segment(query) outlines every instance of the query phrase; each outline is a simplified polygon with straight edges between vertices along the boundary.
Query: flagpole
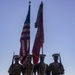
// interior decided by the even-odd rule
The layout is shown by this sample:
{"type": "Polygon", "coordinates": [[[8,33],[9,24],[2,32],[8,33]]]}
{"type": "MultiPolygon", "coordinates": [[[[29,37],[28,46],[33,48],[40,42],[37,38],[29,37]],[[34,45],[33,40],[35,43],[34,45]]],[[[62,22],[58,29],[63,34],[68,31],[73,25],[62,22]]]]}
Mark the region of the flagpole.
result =
{"type": "Polygon", "coordinates": [[[42,46],[42,55],[43,53],[43,44],[42,46]]]}
{"type": "MultiPolygon", "coordinates": [[[[29,9],[31,5],[31,1],[29,1],[29,9]]],[[[29,53],[30,55],[30,50],[29,53]]]]}
{"type": "MultiPolygon", "coordinates": [[[[42,25],[43,23],[43,6],[42,8],[42,25]]],[[[43,53],[43,43],[42,45],[42,55],[43,53]]],[[[40,3],[43,4],[43,2],[40,3]]],[[[44,41],[44,40],[43,39],[43,41],[44,41]]]]}

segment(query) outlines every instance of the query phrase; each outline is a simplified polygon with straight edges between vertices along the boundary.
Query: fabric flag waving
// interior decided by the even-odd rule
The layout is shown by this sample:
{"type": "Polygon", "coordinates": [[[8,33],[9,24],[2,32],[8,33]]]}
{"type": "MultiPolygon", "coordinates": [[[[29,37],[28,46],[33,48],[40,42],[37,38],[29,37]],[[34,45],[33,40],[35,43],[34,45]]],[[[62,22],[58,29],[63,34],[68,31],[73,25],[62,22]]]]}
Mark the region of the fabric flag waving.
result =
{"type": "Polygon", "coordinates": [[[21,44],[20,49],[20,60],[23,65],[24,63],[26,58],[30,51],[30,5],[29,3],[29,8],[28,13],[26,19],[24,23],[23,29],[21,34],[20,43],[21,44]]]}
{"type": "Polygon", "coordinates": [[[37,18],[35,25],[35,26],[37,29],[37,31],[34,43],[32,51],[33,57],[33,63],[36,64],[38,62],[40,50],[43,45],[44,39],[44,35],[43,22],[43,2],[41,2],[38,13],[37,18]]]}

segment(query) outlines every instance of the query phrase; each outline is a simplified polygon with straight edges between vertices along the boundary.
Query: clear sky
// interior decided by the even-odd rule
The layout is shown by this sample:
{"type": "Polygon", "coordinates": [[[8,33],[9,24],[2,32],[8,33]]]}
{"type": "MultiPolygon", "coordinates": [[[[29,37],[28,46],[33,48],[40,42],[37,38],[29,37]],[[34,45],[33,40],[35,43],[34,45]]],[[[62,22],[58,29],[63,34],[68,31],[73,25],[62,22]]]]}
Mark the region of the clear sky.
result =
{"type": "MultiPolygon", "coordinates": [[[[45,38],[44,47],[44,52],[46,55],[45,62],[48,64],[52,62],[53,62],[52,54],[55,53],[59,53],[59,51],[61,55],[61,59],[65,69],[65,74],[63,75],[75,75],[75,0],[42,0],[44,5],[44,10],[43,14],[44,18],[44,34],[45,38]]],[[[11,64],[12,60],[13,52],[15,52],[15,54],[19,54],[20,44],[20,38],[22,30],[23,25],[26,18],[26,17],[28,10],[28,4],[29,0],[0,0],[0,75],[8,75],[8,69],[11,64]]],[[[30,23],[31,29],[31,38],[30,43],[31,41],[30,49],[32,53],[32,49],[34,41],[34,40],[36,33],[36,28],[35,30],[34,26],[36,19],[39,6],[41,2],[41,0],[32,0],[31,3],[31,25],[30,23]]]]}

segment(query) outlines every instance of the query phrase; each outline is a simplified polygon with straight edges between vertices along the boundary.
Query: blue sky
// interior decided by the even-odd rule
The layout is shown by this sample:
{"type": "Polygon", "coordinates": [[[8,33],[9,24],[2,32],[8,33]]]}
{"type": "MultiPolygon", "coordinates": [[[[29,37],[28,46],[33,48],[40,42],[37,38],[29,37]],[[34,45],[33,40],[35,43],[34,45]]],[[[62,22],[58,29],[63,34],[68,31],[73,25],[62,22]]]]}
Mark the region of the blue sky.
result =
{"type": "MultiPolygon", "coordinates": [[[[59,53],[60,51],[62,62],[63,63],[65,70],[65,74],[63,75],[74,75],[75,71],[74,72],[75,68],[75,0],[42,0],[44,4],[44,10],[43,14],[44,18],[44,34],[45,38],[44,47],[44,52],[46,55],[45,61],[47,64],[51,64],[49,63],[53,62],[52,54],[55,53],[59,53]]],[[[22,30],[23,25],[26,18],[26,17],[28,10],[28,4],[29,0],[0,0],[0,52],[0,75],[8,75],[8,69],[11,64],[13,53],[14,52],[16,53],[14,54],[19,54],[20,44],[20,38],[22,30]]],[[[39,6],[41,2],[41,0],[32,0],[31,3],[31,25],[30,23],[31,28],[31,32],[30,49],[32,53],[32,49],[34,41],[34,40],[36,33],[36,28],[35,30],[34,26],[36,19],[39,6]]]]}

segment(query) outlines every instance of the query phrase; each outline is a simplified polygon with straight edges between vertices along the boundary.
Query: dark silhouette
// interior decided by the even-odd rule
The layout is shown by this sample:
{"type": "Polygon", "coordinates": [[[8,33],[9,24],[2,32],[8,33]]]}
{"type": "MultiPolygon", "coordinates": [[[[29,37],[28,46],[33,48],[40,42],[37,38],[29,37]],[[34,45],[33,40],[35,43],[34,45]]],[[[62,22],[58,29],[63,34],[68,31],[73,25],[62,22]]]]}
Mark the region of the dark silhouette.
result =
{"type": "Polygon", "coordinates": [[[37,72],[37,75],[47,75],[48,72],[47,71],[48,66],[45,62],[44,64],[44,57],[47,55],[41,54],[40,55],[40,62],[39,63],[35,65],[35,72],[37,72]]]}
{"type": "Polygon", "coordinates": [[[60,55],[56,53],[57,54],[54,54],[52,55],[54,60],[54,62],[49,64],[48,71],[48,75],[61,75],[64,74],[64,68],[61,62],[58,62],[58,58],[60,55]],[[53,74],[51,74],[51,73],[52,73],[53,74]]]}
{"type": "Polygon", "coordinates": [[[23,65],[24,69],[23,67],[24,73],[24,75],[33,75],[33,72],[34,66],[31,62],[32,58],[32,55],[29,54],[26,59],[26,61],[23,65]]]}
{"type": "MultiPolygon", "coordinates": [[[[21,64],[19,64],[19,56],[18,55],[14,55],[13,58],[14,61],[15,59],[15,63],[12,63],[11,66],[10,66],[8,71],[9,75],[21,75],[22,71],[22,69],[23,69],[21,64]]],[[[13,60],[12,62],[14,62],[13,60]]]]}

